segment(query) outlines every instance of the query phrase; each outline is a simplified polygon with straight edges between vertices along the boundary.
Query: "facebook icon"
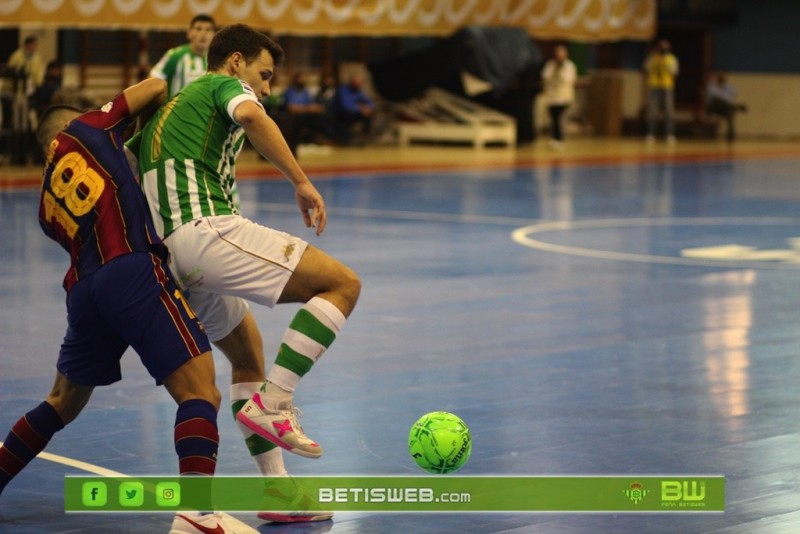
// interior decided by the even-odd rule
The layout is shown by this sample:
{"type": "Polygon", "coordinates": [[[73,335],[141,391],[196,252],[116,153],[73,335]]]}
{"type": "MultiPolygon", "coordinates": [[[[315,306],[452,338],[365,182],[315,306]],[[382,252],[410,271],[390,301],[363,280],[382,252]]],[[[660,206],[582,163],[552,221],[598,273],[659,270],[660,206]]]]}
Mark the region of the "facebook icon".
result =
{"type": "Polygon", "coordinates": [[[87,507],[101,507],[105,505],[107,501],[107,487],[105,483],[93,481],[83,483],[82,488],[82,504],[87,507]]]}

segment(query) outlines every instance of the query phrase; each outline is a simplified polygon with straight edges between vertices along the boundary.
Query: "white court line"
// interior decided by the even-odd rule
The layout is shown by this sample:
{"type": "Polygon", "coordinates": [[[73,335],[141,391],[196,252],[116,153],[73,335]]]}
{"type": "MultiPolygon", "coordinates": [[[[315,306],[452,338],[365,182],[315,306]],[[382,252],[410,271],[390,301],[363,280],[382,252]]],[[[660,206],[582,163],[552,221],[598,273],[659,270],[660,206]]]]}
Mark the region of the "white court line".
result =
{"type": "MultiPolygon", "coordinates": [[[[792,263],[773,263],[750,261],[720,260],[652,255],[600,250],[549,243],[531,238],[531,234],[551,232],[603,228],[627,228],[647,226],[721,226],[725,225],[782,226],[800,227],[800,219],[788,218],[725,217],[675,218],[655,218],[601,219],[569,221],[544,221],[518,228],[512,232],[511,237],[514,242],[530,248],[556,253],[598,259],[672,265],[763,269],[782,270],[798,270],[800,266],[792,263]]],[[[362,208],[328,208],[328,213],[352,216],[427,222],[445,222],[475,224],[515,225],[529,223],[534,219],[526,218],[483,215],[455,214],[362,208]]],[[[298,211],[296,205],[286,204],[242,201],[251,209],[266,208],[272,211],[290,213],[298,211]]]]}
{"type": "MultiPolygon", "coordinates": [[[[330,207],[325,208],[329,214],[401,220],[407,220],[427,222],[451,222],[477,224],[517,225],[530,223],[542,219],[485,215],[476,215],[452,213],[424,212],[362,208],[330,207]]],[[[253,212],[260,208],[275,212],[294,213],[300,214],[297,206],[293,204],[270,203],[255,201],[239,201],[243,211],[253,212]]],[[[244,212],[245,217],[253,219],[255,218],[244,212]]]]}
{"type": "MultiPolygon", "coordinates": [[[[66,457],[45,452],[41,452],[36,456],[39,458],[79,469],[102,476],[113,477],[129,477],[127,475],[108,469],[85,462],[66,457]]],[[[0,448],[4,443],[0,442],[0,448]]]]}
{"type": "Polygon", "coordinates": [[[704,217],[700,218],[655,218],[605,219],[570,221],[558,221],[541,223],[518,228],[511,233],[512,240],[520,245],[539,250],[569,255],[598,259],[647,263],[677,265],[704,266],[762,269],[797,270],[797,264],[744,261],[716,260],[665,256],[609,251],[549,243],[532,238],[533,234],[587,229],[647,227],[658,226],[722,226],[726,225],[755,226],[792,226],[796,229],[800,224],[800,219],[790,218],[767,218],[704,217]]]}

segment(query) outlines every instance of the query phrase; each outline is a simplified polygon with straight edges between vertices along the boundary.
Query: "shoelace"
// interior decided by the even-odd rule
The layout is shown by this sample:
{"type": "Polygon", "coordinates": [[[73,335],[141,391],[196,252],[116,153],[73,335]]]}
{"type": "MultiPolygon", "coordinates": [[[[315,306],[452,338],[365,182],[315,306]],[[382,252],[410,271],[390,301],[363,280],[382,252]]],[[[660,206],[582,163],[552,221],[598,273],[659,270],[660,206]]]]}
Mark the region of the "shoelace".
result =
{"type": "Polygon", "coordinates": [[[303,429],[299,422],[299,419],[303,414],[300,408],[290,404],[288,407],[280,409],[280,413],[285,414],[298,438],[305,439],[311,441],[305,434],[303,429]]]}
{"type": "Polygon", "coordinates": [[[295,432],[301,437],[307,439],[303,429],[299,422],[299,418],[303,415],[301,409],[293,405],[288,416],[293,428],[295,428],[295,432]]]}

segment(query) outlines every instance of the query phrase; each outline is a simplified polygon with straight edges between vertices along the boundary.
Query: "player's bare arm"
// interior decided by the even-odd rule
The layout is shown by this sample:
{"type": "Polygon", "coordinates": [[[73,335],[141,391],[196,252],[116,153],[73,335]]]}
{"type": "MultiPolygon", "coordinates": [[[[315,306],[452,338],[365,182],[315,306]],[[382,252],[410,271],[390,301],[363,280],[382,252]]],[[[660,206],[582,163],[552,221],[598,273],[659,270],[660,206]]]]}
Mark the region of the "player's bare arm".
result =
{"type": "Polygon", "coordinates": [[[166,81],[156,78],[150,78],[125,89],[124,93],[128,106],[131,115],[136,115],[152,105],[152,109],[165,102],[167,94],[167,85],[166,81]]]}
{"type": "Polygon", "coordinates": [[[322,197],[305,174],[294,157],[277,125],[256,102],[246,101],[238,105],[234,111],[234,120],[242,126],[248,138],[256,150],[271,162],[295,187],[295,196],[306,226],[314,228],[318,236],[324,231],[327,220],[324,201],[322,197]]]}

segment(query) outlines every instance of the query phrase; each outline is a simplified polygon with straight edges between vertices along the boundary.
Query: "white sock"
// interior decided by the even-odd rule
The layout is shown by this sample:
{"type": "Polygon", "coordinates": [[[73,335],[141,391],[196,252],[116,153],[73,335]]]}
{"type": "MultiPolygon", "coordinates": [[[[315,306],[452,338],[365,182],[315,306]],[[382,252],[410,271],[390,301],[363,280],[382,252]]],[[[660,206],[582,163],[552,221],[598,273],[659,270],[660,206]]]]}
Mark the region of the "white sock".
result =
{"type": "Polygon", "coordinates": [[[268,386],[262,390],[267,398],[276,400],[280,397],[285,397],[279,389],[285,392],[293,393],[300,380],[313,366],[336,338],[346,321],[344,314],[332,303],[320,297],[313,297],[297,313],[286,330],[276,359],[267,376],[268,386]]]}

